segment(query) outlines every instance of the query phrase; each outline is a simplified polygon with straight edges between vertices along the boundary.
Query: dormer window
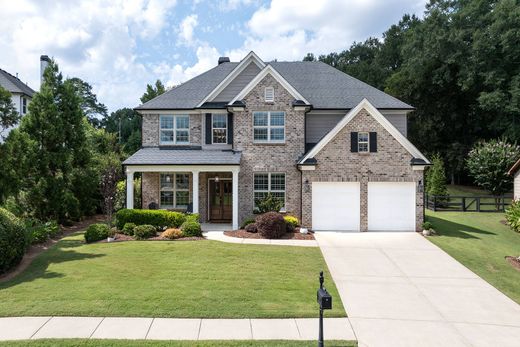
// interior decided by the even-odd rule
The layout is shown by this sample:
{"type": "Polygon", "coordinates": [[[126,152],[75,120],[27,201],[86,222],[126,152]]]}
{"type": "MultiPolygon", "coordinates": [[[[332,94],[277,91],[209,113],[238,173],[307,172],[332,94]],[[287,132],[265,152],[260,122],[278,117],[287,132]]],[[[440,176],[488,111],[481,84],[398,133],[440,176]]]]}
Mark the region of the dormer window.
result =
{"type": "Polygon", "coordinates": [[[266,87],[265,90],[265,102],[274,102],[274,88],[272,87],[266,87]]]}

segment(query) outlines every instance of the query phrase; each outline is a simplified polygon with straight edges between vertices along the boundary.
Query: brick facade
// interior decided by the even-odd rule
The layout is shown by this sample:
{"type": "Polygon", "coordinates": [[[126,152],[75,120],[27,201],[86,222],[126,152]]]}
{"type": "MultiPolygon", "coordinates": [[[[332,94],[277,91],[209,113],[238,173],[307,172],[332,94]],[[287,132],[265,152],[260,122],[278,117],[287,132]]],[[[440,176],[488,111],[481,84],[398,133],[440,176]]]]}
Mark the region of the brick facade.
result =
{"type": "MultiPolygon", "coordinates": [[[[423,181],[423,171],[414,171],[410,163],[412,157],[407,150],[366,111],[362,109],[315,157],[318,163],[315,171],[302,171],[302,182],[308,181],[311,186],[313,182],[360,182],[361,204],[360,208],[361,218],[361,231],[366,231],[368,227],[367,202],[367,190],[368,182],[384,181],[389,182],[414,182],[423,181]],[[376,153],[354,153],[350,151],[350,132],[373,132],[377,132],[377,142],[378,148],[376,153]]],[[[308,189],[304,187],[302,195],[303,215],[302,224],[312,228],[312,188],[308,189]]],[[[423,194],[417,188],[416,199],[416,229],[419,230],[423,221],[423,194]]]]}

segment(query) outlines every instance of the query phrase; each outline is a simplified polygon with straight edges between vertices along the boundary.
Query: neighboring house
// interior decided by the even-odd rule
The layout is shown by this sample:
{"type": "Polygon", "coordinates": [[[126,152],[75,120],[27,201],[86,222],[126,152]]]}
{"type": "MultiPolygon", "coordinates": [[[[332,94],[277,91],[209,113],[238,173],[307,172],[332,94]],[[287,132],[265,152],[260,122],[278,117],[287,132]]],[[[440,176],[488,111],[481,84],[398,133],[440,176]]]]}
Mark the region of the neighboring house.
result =
{"type": "Polygon", "coordinates": [[[264,62],[252,51],[238,64],[225,57],[220,58],[216,67],[147,102],[135,109],[142,115],[142,148],[124,162],[127,175],[127,207],[133,209],[133,177],[136,172],[142,173],[142,209],[155,205],[162,209],[189,210],[200,213],[201,222],[231,222],[234,228],[253,214],[256,200],[270,192],[286,202],[283,211],[301,219],[302,225],[317,230],[419,230],[423,219],[423,170],[430,163],[407,139],[407,114],[414,108],[322,62],[264,62]]]}
{"type": "Polygon", "coordinates": [[[520,170],[519,172],[520,166],[520,159],[515,162],[515,163],[508,172],[508,174],[513,176],[514,178],[513,195],[513,199],[516,200],[520,199],[520,170]]]}

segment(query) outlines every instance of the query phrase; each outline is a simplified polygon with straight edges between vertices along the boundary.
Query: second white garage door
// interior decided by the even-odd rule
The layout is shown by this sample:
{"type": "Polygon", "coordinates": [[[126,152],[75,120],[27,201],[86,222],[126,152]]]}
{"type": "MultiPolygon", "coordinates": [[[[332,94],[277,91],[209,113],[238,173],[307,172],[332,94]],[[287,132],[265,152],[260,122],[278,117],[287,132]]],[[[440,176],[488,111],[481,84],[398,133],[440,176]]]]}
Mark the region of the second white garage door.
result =
{"type": "Polygon", "coordinates": [[[416,203],[415,198],[416,194],[414,182],[368,182],[368,230],[409,231],[415,230],[415,223],[416,203]]]}
{"type": "Polygon", "coordinates": [[[359,182],[312,182],[312,222],[313,230],[326,230],[335,231],[339,230],[346,231],[359,231],[360,227],[360,186],[359,182]]]}

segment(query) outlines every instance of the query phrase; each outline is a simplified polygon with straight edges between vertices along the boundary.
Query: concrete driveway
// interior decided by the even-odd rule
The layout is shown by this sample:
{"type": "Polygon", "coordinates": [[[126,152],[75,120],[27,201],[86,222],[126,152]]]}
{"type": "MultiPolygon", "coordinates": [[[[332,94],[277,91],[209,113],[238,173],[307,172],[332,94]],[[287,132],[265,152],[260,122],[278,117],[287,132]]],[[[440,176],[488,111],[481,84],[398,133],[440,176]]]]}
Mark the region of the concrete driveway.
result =
{"type": "Polygon", "coordinates": [[[420,235],[413,232],[381,232],[357,233],[319,232],[316,237],[337,287],[360,346],[520,346],[520,306],[420,235]]]}

